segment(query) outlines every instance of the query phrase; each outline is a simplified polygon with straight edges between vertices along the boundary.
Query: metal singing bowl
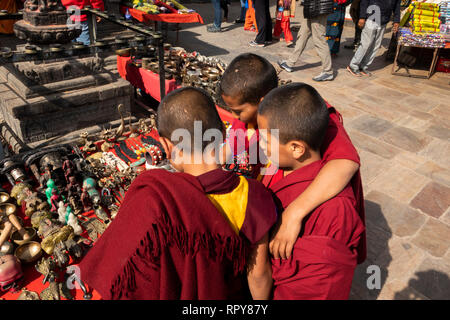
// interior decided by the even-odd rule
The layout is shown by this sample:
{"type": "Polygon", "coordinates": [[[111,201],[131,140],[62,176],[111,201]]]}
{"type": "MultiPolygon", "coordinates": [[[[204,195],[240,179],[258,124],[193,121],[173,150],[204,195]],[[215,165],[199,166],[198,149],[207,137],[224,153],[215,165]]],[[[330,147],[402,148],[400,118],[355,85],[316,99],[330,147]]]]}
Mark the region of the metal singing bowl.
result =
{"type": "Polygon", "coordinates": [[[17,208],[16,205],[9,203],[1,203],[0,206],[0,215],[8,215],[13,214],[15,213],[17,208]]]}
{"type": "Polygon", "coordinates": [[[42,255],[42,251],[41,246],[38,242],[32,241],[30,241],[19,246],[15,251],[15,256],[21,261],[25,263],[30,263],[38,260],[42,255]]]}
{"type": "Polygon", "coordinates": [[[13,233],[11,236],[11,240],[13,240],[17,245],[21,245],[30,242],[36,238],[37,233],[35,229],[31,227],[26,227],[25,229],[29,235],[30,237],[29,239],[25,240],[22,238],[18,231],[13,232],[13,233]]]}
{"type": "Polygon", "coordinates": [[[8,201],[10,199],[10,195],[8,193],[4,192],[0,192],[0,203],[4,203],[8,201]]]}

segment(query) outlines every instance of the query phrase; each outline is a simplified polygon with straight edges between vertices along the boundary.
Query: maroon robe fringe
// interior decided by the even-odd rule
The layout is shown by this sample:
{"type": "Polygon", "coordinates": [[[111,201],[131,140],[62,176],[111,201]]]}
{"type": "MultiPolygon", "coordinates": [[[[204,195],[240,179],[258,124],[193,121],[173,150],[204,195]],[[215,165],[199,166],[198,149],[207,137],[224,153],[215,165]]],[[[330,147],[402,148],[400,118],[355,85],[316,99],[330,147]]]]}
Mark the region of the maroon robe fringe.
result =
{"type": "MultiPolygon", "coordinates": [[[[262,228],[252,229],[255,239],[247,239],[235,233],[228,223],[205,195],[205,187],[200,183],[201,179],[184,173],[171,173],[164,170],[151,170],[140,175],[130,186],[118,215],[80,264],[81,278],[91,287],[98,291],[103,299],[237,299],[246,297],[245,284],[245,264],[251,241],[263,236],[276,219],[270,216],[262,220],[262,228]]],[[[220,170],[211,174],[219,176],[216,189],[226,191],[226,181],[233,189],[238,178],[231,173],[223,177],[220,170]]],[[[208,179],[206,173],[203,178],[210,191],[214,191],[214,179],[208,179]]],[[[255,187],[264,190],[263,186],[249,185],[249,194],[255,187]]],[[[257,220],[249,215],[248,219],[257,220]]]]}

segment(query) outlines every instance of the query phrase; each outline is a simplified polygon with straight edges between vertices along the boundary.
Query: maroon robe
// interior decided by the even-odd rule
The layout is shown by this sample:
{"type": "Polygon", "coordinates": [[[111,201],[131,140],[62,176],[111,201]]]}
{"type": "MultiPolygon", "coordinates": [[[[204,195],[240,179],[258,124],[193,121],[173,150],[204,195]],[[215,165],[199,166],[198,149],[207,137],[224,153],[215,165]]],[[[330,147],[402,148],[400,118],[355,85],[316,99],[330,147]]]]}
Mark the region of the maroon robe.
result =
{"type": "Polygon", "coordinates": [[[210,193],[217,194],[231,192],[239,183],[239,178],[232,173],[217,169],[197,177],[182,173],[173,173],[158,169],[148,171],[139,175],[129,188],[117,216],[80,264],[81,278],[91,287],[100,293],[103,299],[235,299],[247,297],[245,270],[246,257],[251,245],[262,239],[276,220],[275,206],[269,192],[257,181],[248,181],[248,198],[244,221],[238,235],[205,194],[210,193]]]}
{"type": "MultiPolygon", "coordinates": [[[[350,184],[340,194],[324,203],[303,219],[301,232],[295,244],[291,257],[285,260],[279,259],[272,259],[274,286],[274,299],[279,300],[344,299],[348,299],[354,272],[358,258],[358,249],[364,238],[364,224],[356,209],[357,204],[350,184]]],[[[291,173],[271,186],[271,188],[283,210],[306,189],[317,175],[323,165],[323,161],[317,161],[291,173]]]]}
{"type": "MultiPolygon", "coordinates": [[[[347,133],[344,128],[342,118],[338,111],[333,107],[327,104],[330,116],[329,124],[327,130],[326,135],[322,144],[321,149],[322,161],[324,164],[329,161],[336,159],[345,159],[353,161],[360,164],[360,158],[347,133]]],[[[352,178],[350,182],[356,202],[355,207],[364,225],[365,223],[365,219],[364,198],[360,170],[358,170],[352,178]]],[[[283,179],[284,171],[280,169],[273,175],[267,175],[263,176],[261,181],[266,187],[271,188],[274,184],[283,179]]],[[[364,231],[361,237],[358,248],[358,264],[362,263],[366,258],[366,236],[364,231]]]]}

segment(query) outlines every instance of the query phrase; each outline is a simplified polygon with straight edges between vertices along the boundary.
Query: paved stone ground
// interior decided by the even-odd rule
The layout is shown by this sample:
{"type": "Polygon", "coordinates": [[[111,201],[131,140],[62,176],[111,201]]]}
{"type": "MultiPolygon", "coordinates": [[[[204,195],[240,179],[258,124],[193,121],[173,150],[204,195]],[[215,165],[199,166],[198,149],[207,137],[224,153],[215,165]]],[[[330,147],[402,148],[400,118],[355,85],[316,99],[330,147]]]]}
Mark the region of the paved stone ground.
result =
{"type": "MultiPolygon", "coordinates": [[[[319,85],[310,79],[320,72],[320,60],[310,42],[294,73],[280,72],[280,78],[310,83],[333,105],[343,114],[345,126],[360,155],[362,163],[361,169],[366,201],[368,260],[356,270],[351,299],[450,299],[450,137],[450,74],[436,73],[430,80],[416,79],[391,75],[391,66],[380,55],[373,64],[374,77],[361,79],[352,77],[345,69],[353,53],[342,47],[338,57],[332,60],[338,76],[334,81],[319,85]],[[377,265],[382,269],[381,289],[368,290],[366,284],[369,275],[366,271],[369,265],[377,265]]],[[[248,47],[248,42],[254,39],[254,33],[243,30],[242,25],[223,23],[224,33],[207,33],[204,25],[195,24],[183,25],[179,35],[178,45],[229,62],[240,53],[251,52],[262,55],[276,65],[277,60],[287,58],[293,49],[286,48],[284,41],[262,48],[248,47]]],[[[211,4],[192,3],[188,6],[197,10],[208,24],[214,19],[211,4]]],[[[353,28],[351,23],[344,29],[343,44],[352,42],[353,28]]],[[[233,22],[239,12],[239,5],[233,1],[228,19],[233,22]]],[[[389,28],[379,54],[385,53],[391,36],[389,28]]],[[[294,17],[291,24],[297,28],[300,22],[294,17]]],[[[169,32],[170,42],[175,41],[175,32],[169,32]]],[[[272,15],[275,10],[272,5],[272,15]]]]}
{"type": "MultiPolygon", "coordinates": [[[[450,141],[450,76],[438,72],[429,80],[416,79],[390,75],[391,65],[386,63],[383,57],[378,57],[373,64],[374,76],[370,78],[355,79],[344,70],[352,56],[352,52],[343,48],[338,57],[332,60],[338,77],[333,81],[321,84],[314,83],[311,78],[320,72],[320,61],[310,42],[294,73],[280,72],[280,78],[310,83],[333,105],[343,114],[345,126],[360,155],[362,163],[361,169],[366,201],[368,260],[356,269],[351,296],[352,299],[450,299],[450,141]],[[381,289],[368,290],[366,284],[369,275],[366,271],[369,264],[381,267],[381,289]]],[[[228,63],[237,55],[244,52],[253,52],[264,56],[275,64],[278,59],[287,58],[292,49],[286,48],[283,41],[264,48],[251,48],[246,44],[255,37],[255,33],[243,31],[242,25],[223,23],[226,32],[219,34],[208,34],[204,25],[195,24],[183,25],[179,35],[179,45],[191,51],[197,50],[205,55],[217,57],[228,63]]],[[[210,3],[190,3],[189,7],[196,9],[208,24],[212,22],[213,9],[210,3]]],[[[350,23],[344,30],[343,43],[352,41],[353,29],[350,23]]],[[[229,16],[231,22],[238,16],[239,4],[233,1],[229,16]]],[[[380,54],[386,51],[391,34],[387,33],[380,54]]],[[[175,32],[169,32],[169,42],[175,43],[175,32]]],[[[300,25],[295,17],[292,21],[293,28],[300,25]]],[[[6,88],[0,83],[0,92],[6,88]]]]}

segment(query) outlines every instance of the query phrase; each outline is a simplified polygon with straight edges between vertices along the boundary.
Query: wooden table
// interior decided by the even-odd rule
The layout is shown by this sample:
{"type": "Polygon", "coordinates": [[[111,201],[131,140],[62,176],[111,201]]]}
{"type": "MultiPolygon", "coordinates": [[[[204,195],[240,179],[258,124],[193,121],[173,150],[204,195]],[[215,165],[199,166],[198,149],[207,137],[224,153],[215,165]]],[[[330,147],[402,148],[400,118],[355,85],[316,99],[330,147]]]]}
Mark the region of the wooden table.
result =
{"type": "Polygon", "coordinates": [[[440,49],[442,48],[434,48],[418,46],[411,46],[397,43],[397,48],[391,73],[394,75],[397,75],[409,77],[429,79],[432,75],[435,69],[439,55],[440,49]],[[403,72],[398,71],[401,67],[398,66],[398,58],[400,51],[402,47],[414,47],[426,49],[434,50],[433,54],[433,58],[430,67],[428,71],[411,69],[406,66],[402,67],[407,71],[403,72]]]}

